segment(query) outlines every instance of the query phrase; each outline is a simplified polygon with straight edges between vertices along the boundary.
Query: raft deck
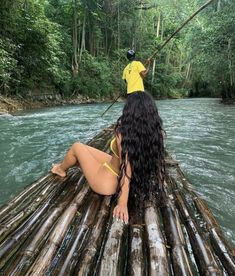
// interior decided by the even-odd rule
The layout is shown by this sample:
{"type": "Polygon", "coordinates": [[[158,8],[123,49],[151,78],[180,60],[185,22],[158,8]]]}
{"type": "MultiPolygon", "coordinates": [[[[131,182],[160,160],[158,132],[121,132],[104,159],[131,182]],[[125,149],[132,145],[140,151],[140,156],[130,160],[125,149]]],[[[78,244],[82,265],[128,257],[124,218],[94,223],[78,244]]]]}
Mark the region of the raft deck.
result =
{"type": "MultiPolygon", "coordinates": [[[[235,275],[235,247],[227,242],[219,226],[207,205],[194,191],[176,162],[167,165],[165,187],[167,194],[167,199],[163,207],[157,209],[150,204],[146,203],[144,218],[141,223],[137,223],[131,218],[129,226],[111,217],[115,202],[111,196],[101,196],[91,191],[78,167],[70,170],[67,177],[63,179],[50,173],[27,187],[20,194],[3,206],[0,210],[0,275],[129,275],[235,275]]],[[[105,129],[94,138],[89,144],[106,152],[109,148],[109,143],[113,133],[113,129],[105,129]]]]}

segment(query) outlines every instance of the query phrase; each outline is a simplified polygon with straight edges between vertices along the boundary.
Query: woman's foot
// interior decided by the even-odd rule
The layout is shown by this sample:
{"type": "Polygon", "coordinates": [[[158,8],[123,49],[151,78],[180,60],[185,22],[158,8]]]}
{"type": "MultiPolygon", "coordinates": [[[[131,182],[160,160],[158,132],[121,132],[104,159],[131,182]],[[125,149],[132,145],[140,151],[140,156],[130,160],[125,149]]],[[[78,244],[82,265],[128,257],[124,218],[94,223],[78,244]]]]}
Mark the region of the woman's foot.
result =
{"type": "Polygon", "coordinates": [[[66,176],[66,172],[61,168],[61,164],[54,164],[51,170],[51,172],[62,177],[65,177],[66,176]]]}

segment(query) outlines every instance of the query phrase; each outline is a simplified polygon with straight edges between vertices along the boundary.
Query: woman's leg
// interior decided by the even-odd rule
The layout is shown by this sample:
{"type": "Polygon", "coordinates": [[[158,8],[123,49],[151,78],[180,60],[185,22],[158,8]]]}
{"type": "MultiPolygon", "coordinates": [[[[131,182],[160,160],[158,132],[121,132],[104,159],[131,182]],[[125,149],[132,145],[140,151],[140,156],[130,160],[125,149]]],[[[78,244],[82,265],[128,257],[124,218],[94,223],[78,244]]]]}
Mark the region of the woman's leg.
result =
{"type": "MultiPolygon", "coordinates": [[[[79,166],[78,162],[78,158],[75,156],[71,147],[65,156],[64,159],[61,164],[57,164],[53,166],[52,171],[52,172],[57,174],[63,177],[66,175],[65,171],[69,168],[75,166],[77,163],[79,166]]],[[[89,150],[90,154],[101,164],[106,163],[104,162],[109,162],[112,157],[112,156],[102,151],[90,146],[82,144],[84,146],[89,150]]]]}
{"type": "Polygon", "coordinates": [[[110,161],[112,157],[111,155],[107,153],[90,146],[86,145],[85,145],[86,147],[98,162],[102,164],[106,162],[109,162],[110,161]]]}
{"type": "Polygon", "coordinates": [[[66,175],[66,170],[71,167],[78,163],[91,187],[95,192],[103,194],[111,194],[115,193],[117,183],[116,182],[116,178],[111,174],[103,167],[103,163],[110,161],[111,155],[108,154],[86,145],[77,142],[72,145],[61,164],[58,164],[53,167],[51,171],[56,174],[60,175],[62,177],[66,175]]]}

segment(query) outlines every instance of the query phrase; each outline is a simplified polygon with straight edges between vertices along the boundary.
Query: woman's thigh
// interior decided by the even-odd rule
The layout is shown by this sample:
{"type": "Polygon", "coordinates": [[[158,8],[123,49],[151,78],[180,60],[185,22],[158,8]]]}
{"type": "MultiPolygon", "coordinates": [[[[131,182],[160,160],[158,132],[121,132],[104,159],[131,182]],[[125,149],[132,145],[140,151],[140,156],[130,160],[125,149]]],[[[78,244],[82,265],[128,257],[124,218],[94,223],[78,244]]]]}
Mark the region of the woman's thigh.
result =
{"type": "Polygon", "coordinates": [[[95,149],[96,151],[93,150],[94,148],[88,146],[78,142],[72,145],[72,149],[87,180],[92,189],[96,192],[105,195],[115,194],[117,183],[117,178],[109,172],[103,167],[103,163],[109,161],[111,156],[107,154],[102,156],[101,151],[95,149]]]}
{"type": "Polygon", "coordinates": [[[112,156],[109,154],[95,148],[87,145],[84,145],[98,162],[102,164],[106,162],[109,162],[111,160],[112,156]]]}

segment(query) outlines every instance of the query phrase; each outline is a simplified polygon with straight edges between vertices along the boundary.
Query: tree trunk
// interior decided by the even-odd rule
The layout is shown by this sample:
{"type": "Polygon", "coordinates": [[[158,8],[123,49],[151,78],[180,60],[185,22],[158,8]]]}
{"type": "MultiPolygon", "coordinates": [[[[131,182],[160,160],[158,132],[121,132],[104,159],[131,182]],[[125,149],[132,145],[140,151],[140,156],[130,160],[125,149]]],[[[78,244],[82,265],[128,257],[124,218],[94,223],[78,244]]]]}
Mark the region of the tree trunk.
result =
{"type": "Polygon", "coordinates": [[[229,69],[230,81],[230,87],[233,87],[234,81],[234,79],[232,67],[232,60],[231,45],[231,38],[229,38],[228,41],[228,65],[229,69]]]}
{"type": "Polygon", "coordinates": [[[163,22],[164,24],[163,19],[162,17],[161,26],[161,41],[163,41],[164,31],[164,27],[163,22]]]}
{"type": "MultiPolygon", "coordinates": [[[[157,24],[157,28],[156,35],[158,39],[160,34],[161,16],[161,12],[159,10],[159,14],[157,24]]],[[[157,59],[154,59],[153,62],[152,74],[151,85],[153,85],[155,77],[156,60],[157,59]]]]}
{"type": "Polygon", "coordinates": [[[158,39],[160,33],[160,29],[161,17],[161,13],[159,10],[159,13],[157,25],[157,33],[156,34],[158,39]]]}
{"type": "Polygon", "coordinates": [[[80,49],[79,61],[81,62],[82,54],[85,49],[85,33],[86,27],[85,29],[86,23],[86,13],[84,12],[83,24],[82,31],[82,37],[80,49]]]}
{"type": "Polygon", "coordinates": [[[74,0],[74,17],[73,34],[73,38],[72,36],[73,44],[73,54],[72,65],[72,69],[73,77],[76,77],[78,74],[78,33],[77,26],[78,24],[77,19],[78,21],[77,14],[77,0],[74,0]]]}
{"type": "Polygon", "coordinates": [[[221,0],[218,0],[217,5],[217,11],[220,11],[221,7],[221,0]]]}

